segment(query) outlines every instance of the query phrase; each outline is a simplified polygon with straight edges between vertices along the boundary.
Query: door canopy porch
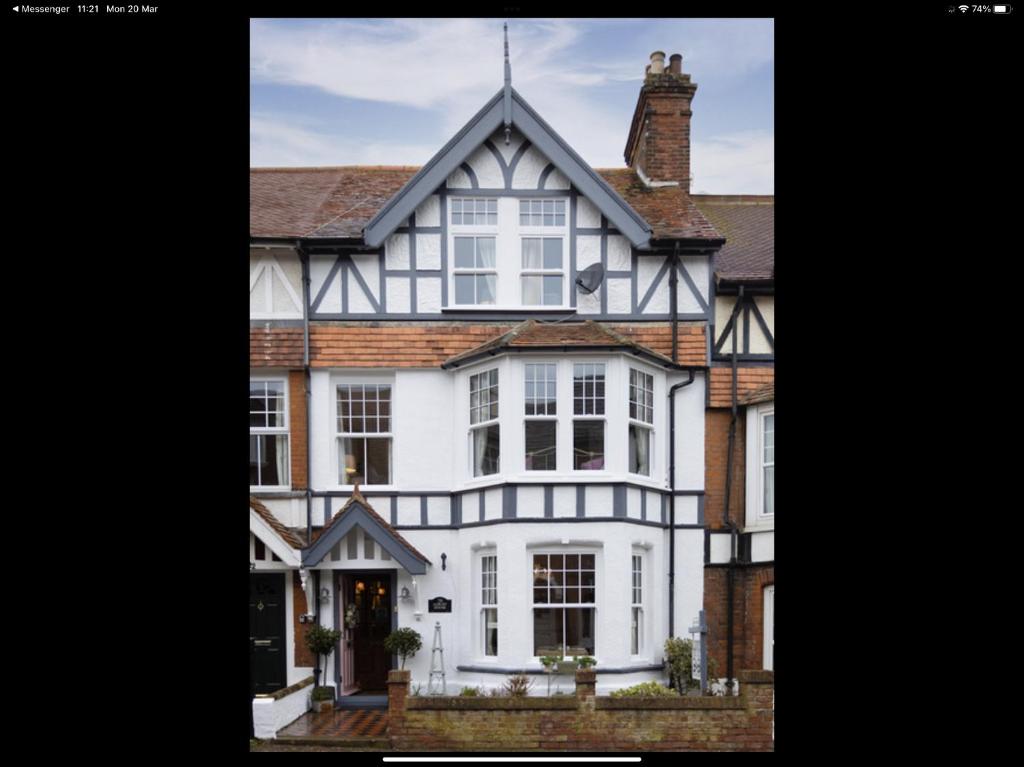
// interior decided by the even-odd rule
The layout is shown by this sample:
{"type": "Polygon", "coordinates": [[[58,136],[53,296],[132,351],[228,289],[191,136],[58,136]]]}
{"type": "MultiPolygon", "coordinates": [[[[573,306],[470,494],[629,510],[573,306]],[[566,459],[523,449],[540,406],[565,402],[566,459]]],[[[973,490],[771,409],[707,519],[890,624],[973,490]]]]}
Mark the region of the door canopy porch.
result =
{"type": "Polygon", "coordinates": [[[343,539],[357,525],[397,562],[412,575],[426,574],[426,566],[432,563],[406,540],[370,506],[360,493],[357,487],[347,502],[313,541],[302,553],[302,564],[304,568],[316,567],[333,547],[343,539]]]}

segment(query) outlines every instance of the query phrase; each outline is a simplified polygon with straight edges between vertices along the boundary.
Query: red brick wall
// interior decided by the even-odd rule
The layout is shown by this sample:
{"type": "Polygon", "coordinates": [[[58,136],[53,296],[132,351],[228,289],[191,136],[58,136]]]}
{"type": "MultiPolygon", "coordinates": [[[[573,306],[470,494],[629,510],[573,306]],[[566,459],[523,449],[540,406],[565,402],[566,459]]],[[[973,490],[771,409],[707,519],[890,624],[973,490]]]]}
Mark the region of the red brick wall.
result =
{"type": "MultiPolygon", "coordinates": [[[[705,416],[705,522],[713,529],[725,529],[725,486],[727,470],[729,424],[731,416],[730,410],[718,409],[708,409],[705,416]]],[[[746,433],[745,408],[740,408],[737,415],[733,453],[733,466],[732,483],[729,502],[729,519],[740,525],[744,524],[746,447],[745,442],[746,433]]]]}
{"type": "Polygon", "coordinates": [[[312,625],[299,623],[299,617],[307,612],[307,607],[305,594],[301,586],[301,580],[296,572],[291,573],[293,598],[293,621],[295,640],[294,662],[297,667],[315,667],[315,659],[305,642],[306,633],[312,625]]]}
{"type": "Polygon", "coordinates": [[[690,124],[692,113],[690,107],[696,88],[687,75],[678,76],[666,73],[661,75],[647,75],[640,95],[635,118],[640,120],[629,160],[630,167],[640,168],[651,181],[678,181],[683,191],[689,192],[690,168],[690,124]]]}
{"type": "Polygon", "coordinates": [[[389,682],[389,736],[393,748],[403,750],[449,750],[708,751],[772,751],[773,677],[772,672],[740,672],[740,697],[618,699],[585,694],[578,688],[576,697],[511,699],[407,697],[408,685],[389,682]]]}
{"type": "MultiPolygon", "coordinates": [[[[733,606],[733,669],[760,669],[763,665],[763,588],[774,583],[774,564],[767,565],[738,567],[734,569],[733,606]]],[[[723,567],[706,567],[704,596],[705,616],[709,628],[708,643],[710,656],[716,661],[718,677],[725,677],[727,670],[727,627],[728,602],[727,569],[723,567]]]]}
{"type": "Polygon", "coordinates": [[[289,397],[289,412],[291,463],[291,484],[293,489],[307,489],[307,429],[305,383],[304,371],[298,370],[293,370],[288,373],[289,397]]]}

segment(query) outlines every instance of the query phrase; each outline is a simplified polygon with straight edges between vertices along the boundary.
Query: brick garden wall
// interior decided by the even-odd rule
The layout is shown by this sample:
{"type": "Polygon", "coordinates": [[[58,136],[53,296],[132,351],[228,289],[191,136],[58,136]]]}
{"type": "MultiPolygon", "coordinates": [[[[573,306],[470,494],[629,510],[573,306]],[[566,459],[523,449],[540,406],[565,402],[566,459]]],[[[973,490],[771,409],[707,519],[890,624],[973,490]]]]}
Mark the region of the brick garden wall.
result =
{"type": "Polygon", "coordinates": [[[408,672],[397,671],[389,676],[389,737],[395,750],[495,751],[552,750],[596,751],[773,751],[773,671],[739,672],[741,695],[734,697],[615,698],[594,696],[594,683],[578,675],[576,696],[512,698],[408,697],[408,672]]]}

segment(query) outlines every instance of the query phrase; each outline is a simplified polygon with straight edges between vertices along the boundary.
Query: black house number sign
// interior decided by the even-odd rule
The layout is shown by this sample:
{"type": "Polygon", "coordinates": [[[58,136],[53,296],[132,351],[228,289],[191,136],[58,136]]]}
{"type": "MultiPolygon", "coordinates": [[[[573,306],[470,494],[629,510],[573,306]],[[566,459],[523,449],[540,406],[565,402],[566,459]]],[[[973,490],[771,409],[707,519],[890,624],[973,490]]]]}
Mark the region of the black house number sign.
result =
{"type": "Polygon", "coordinates": [[[451,613],[452,600],[441,597],[436,597],[428,601],[428,609],[430,613],[451,613]]]}

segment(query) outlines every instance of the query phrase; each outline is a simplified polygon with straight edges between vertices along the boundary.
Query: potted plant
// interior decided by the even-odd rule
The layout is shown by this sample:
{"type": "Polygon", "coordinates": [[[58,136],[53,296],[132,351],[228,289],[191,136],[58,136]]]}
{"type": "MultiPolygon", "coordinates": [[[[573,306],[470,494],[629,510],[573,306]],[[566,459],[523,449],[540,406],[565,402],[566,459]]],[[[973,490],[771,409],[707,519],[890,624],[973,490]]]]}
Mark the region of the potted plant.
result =
{"type": "Polygon", "coordinates": [[[420,634],[411,628],[399,628],[387,636],[384,641],[384,648],[388,653],[400,655],[401,663],[400,669],[404,670],[404,664],[407,657],[412,657],[422,646],[422,639],[420,634]]]}
{"type": "MultiPolygon", "coordinates": [[[[323,656],[324,662],[321,668],[326,669],[327,659],[341,638],[341,631],[327,628],[319,624],[315,624],[306,633],[305,640],[308,647],[317,657],[323,656]]],[[[320,686],[318,675],[312,696],[313,710],[322,712],[333,710],[334,696],[334,687],[320,686]]]]}
{"type": "Polygon", "coordinates": [[[551,696],[551,680],[552,676],[560,672],[560,668],[564,660],[563,655],[556,655],[544,656],[540,657],[540,661],[548,677],[547,686],[547,695],[551,696]]]}

